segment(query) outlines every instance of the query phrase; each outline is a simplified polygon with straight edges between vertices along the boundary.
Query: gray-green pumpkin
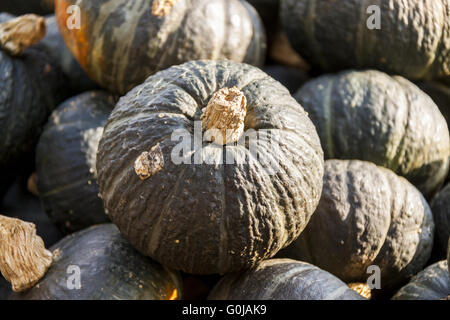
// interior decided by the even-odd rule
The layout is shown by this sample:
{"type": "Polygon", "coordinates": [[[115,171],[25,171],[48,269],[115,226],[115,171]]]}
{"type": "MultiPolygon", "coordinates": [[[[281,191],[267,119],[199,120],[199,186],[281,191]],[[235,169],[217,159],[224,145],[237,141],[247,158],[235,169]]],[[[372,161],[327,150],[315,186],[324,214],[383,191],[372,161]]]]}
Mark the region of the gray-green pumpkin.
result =
{"type": "Polygon", "coordinates": [[[370,70],[366,71],[348,71],[337,74],[325,75],[306,83],[294,96],[309,114],[318,131],[326,159],[352,159],[365,160],[390,169],[406,178],[428,197],[432,196],[440,187],[447,176],[450,160],[450,139],[449,130],[445,119],[432,99],[411,82],[399,76],[392,77],[379,71],[370,70]]]}
{"type": "Polygon", "coordinates": [[[102,201],[98,196],[98,188],[95,167],[97,148],[107,119],[115,104],[116,98],[108,93],[100,91],[87,92],[67,100],[54,111],[47,122],[36,149],[36,161],[37,185],[41,201],[45,210],[55,224],[66,233],[77,231],[93,225],[108,221],[102,201]]]}
{"type": "Polygon", "coordinates": [[[137,85],[141,84],[148,76],[171,66],[198,59],[229,60],[262,66],[265,58],[266,44],[264,28],[256,10],[245,1],[233,0],[137,0],[133,1],[123,0],[55,0],[55,11],[61,33],[69,49],[91,77],[104,88],[116,93],[124,94],[137,85]],[[68,28],[68,21],[75,23],[67,10],[70,5],[76,5],[80,8],[81,28],[68,28]]]}
{"type": "Polygon", "coordinates": [[[111,224],[105,224],[92,227],[66,237],[52,247],[53,255],[53,263],[46,275],[31,289],[23,293],[10,295],[9,299],[30,300],[165,300],[181,298],[181,279],[178,273],[169,270],[159,264],[140,254],[121,236],[117,228],[111,224]],[[80,288],[76,290],[78,283],[75,278],[78,273],[79,277],[80,288]]]}
{"type": "Polygon", "coordinates": [[[286,88],[258,68],[228,61],[194,61],[159,72],[121,98],[107,122],[99,147],[97,158],[97,169],[100,192],[110,218],[138,250],[169,267],[190,273],[207,274],[232,272],[253,266],[262,259],[270,258],[296,238],[307,224],[318,203],[322,188],[323,166],[323,153],[314,126],[303,109],[290,95],[286,88]],[[208,115],[210,110],[221,113],[216,124],[232,129],[236,124],[242,131],[237,137],[237,143],[231,142],[224,146],[217,142],[211,142],[205,129],[212,123],[208,115]],[[221,103],[215,104],[217,98],[223,99],[221,103]]]}
{"type": "Polygon", "coordinates": [[[431,203],[431,208],[433,215],[436,227],[436,234],[435,241],[436,253],[439,259],[445,258],[447,250],[448,243],[450,235],[450,182],[434,197],[431,203]]]}
{"type": "Polygon", "coordinates": [[[428,267],[414,276],[408,284],[403,287],[393,296],[392,300],[448,300],[450,297],[450,275],[448,269],[447,260],[443,260],[428,267]]]}
{"type": "Polygon", "coordinates": [[[262,262],[256,267],[241,273],[230,274],[221,279],[211,292],[208,299],[213,300],[365,300],[363,297],[351,289],[343,282],[331,274],[312,265],[304,262],[287,259],[270,259],[262,262]]]}
{"type": "Polygon", "coordinates": [[[381,291],[388,290],[420,271],[429,259],[433,244],[434,226],[432,214],[428,204],[420,192],[404,178],[395,175],[392,171],[365,161],[349,160],[326,160],[325,165],[324,185],[320,202],[308,225],[296,241],[280,253],[280,256],[309,262],[333,274],[347,283],[360,282],[364,284],[373,272],[367,268],[374,265],[380,268],[381,291]]]}
{"type": "Polygon", "coordinates": [[[346,1],[336,0],[281,0],[281,21],[293,47],[310,62],[322,70],[335,71],[353,68],[372,68],[403,76],[410,79],[428,79],[450,76],[450,2],[446,0],[434,0],[430,1],[420,0],[376,0],[370,1],[350,0],[346,1]]]}

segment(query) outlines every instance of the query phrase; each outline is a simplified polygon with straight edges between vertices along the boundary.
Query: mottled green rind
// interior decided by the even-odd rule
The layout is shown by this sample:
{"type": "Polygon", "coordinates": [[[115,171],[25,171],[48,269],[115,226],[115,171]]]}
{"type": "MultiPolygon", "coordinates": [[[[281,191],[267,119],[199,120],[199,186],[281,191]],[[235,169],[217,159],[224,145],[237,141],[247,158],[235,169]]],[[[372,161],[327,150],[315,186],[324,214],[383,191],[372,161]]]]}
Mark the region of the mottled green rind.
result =
{"type": "Polygon", "coordinates": [[[209,295],[209,300],[366,300],[362,296],[352,290],[343,282],[331,274],[312,265],[307,263],[288,259],[274,259],[262,261],[257,267],[241,273],[226,275],[215,287],[209,295]]]}
{"type": "Polygon", "coordinates": [[[309,262],[333,274],[347,283],[358,282],[365,282],[373,272],[368,273],[367,268],[371,265],[379,266],[381,273],[381,290],[386,290],[400,283],[420,271],[424,267],[430,256],[433,244],[434,226],[431,210],[420,192],[405,179],[397,176],[391,171],[368,162],[359,161],[327,160],[325,166],[324,185],[320,202],[308,225],[296,241],[280,253],[280,257],[286,257],[309,262]]]}
{"type": "MultiPolygon", "coordinates": [[[[319,200],[322,188],[323,166],[323,154],[318,137],[313,125],[302,108],[282,85],[257,68],[244,64],[229,62],[195,61],[161,71],[122,97],[107,122],[97,155],[97,169],[100,192],[111,219],[138,250],[169,267],[190,273],[207,274],[232,272],[253,266],[260,260],[269,258],[296,238],[305,227],[319,200]],[[257,151],[264,157],[280,160],[275,173],[258,161],[253,161],[242,164],[175,164],[171,159],[171,152],[181,141],[170,137],[176,129],[183,129],[193,133],[194,121],[200,121],[201,112],[215,92],[222,88],[238,87],[247,98],[247,114],[244,128],[256,130],[261,134],[267,129],[271,129],[273,144],[262,138],[257,151]],[[164,168],[147,180],[140,180],[133,168],[135,160],[143,151],[148,151],[159,142],[164,158],[164,168]]],[[[213,157],[221,148],[208,142],[203,142],[203,152],[205,159],[213,157]]],[[[239,151],[254,159],[243,145],[225,147],[225,154],[235,156],[239,151]]]]}
{"type": "Polygon", "coordinates": [[[444,259],[446,255],[447,248],[450,235],[450,184],[447,184],[434,198],[431,203],[431,209],[433,213],[434,220],[436,227],[436,234],[435,241],[436,251],[439,259],[444,259]]]}
{"type": "MultiPolygon", "coordinates": [[[[76,49],[69,47],[80,62],[84,66],[91,78],[109,91],[124,94],[137,85],[141,84],[148,76],[171,66],[198,59],[229,60],[262,66],[265,58],[266,44],[264,27],[256,11],[246,1],[230,0],[177,0],[167,16],[155,16],[151,13],[154,0],[139,0],[135,1],[121,0],[56,0],[56,11],[66,12],[65,7],[75,4],[79,6],[85,20],[81,29],[85,39],[82,43],[86,49],[83,57],[77,56],[77,51],[81,46],[76,49]]],[[[76,32],[67,29],[65,15],[63,21],[58,19],[59,27],[66,42],[71,43],[68,34],[76,32]]]]}
{"type": "Polygon", "coordinates": [[[450,137],[447,123],[435,103],[416,86],[404,78],[398,76],[392,77],[378,71],[370,70],[368,71],[348,71],[333,75],[324,75],[305,84],[294,96],[309,114],[318,131],[326,159],[352,159],[365,160],[390,169],[409,180],[428,198],[438,190],[447,176],[450,160],[450,137]]]}
{"type": "Polygon", "coordinates": [[[81,94],[62,103],[51,115],[43,131],[36,149],[36,171],[38,179],[37,185],[41,201],[45,210],[55,224],[65,233],[69,233],[83,229],[90,226],[108,221],[102,201],[98,196],[98,188],[95,169],[96,154],[105,123],[116,102],[116,98],[108,93],[100,91],[94,91],[81,94]]]}
{"type": "Polygon", "coordinates": [[[111,224],[104,225],[95,226],[68,236],[52,247],[52,251],[58,250],[59,254],[54,258],[53,264],[43,279],[35,286],[24,294],[12,294],[9,299],[34,300],[168,300],[175,289],[181,297],[181,279],[179,275],[165,268],[159,264],[143,256],[133,249],[121,235],[115,226],[111,224]],[[81,290],[69,289],[67,283],[73,272],[68,274],[68,266],[78,266],[80,270],[81,290]]]}
{"type": "Polygon", "coordinates": [[[408,284],[403,287],[393,296],[392,300],[438,300],[445,299],[447,300],[450,295],[450,274],[449,276],[447,261],[443,260],[428,267],[414,276],[408,284]]]}
{"type": "Polygon", "coordinates": [[[371,68],[403,76],[410,79],[428,79],[439,78],[450,75],[450,2],[446,0],[425,1],[421,0],[363,0],[281,0],[280,13],[282,24],[294,49],[316,67],[326,71],[335,71],[353,68],[371,68]],[[367,22],[374,12],[367,13],[368,8],[373,5],[380,7],[380,29],[368,29],[367,22]]]}

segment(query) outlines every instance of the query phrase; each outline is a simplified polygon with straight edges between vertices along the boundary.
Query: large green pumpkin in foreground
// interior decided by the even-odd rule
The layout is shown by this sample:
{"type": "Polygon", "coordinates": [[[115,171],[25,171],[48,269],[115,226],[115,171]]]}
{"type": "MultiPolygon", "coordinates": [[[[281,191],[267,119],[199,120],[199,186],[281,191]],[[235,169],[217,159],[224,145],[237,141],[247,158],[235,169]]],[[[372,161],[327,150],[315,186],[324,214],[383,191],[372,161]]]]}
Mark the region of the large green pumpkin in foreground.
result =
{"type": "Polygon", "coordinates": [[[335,0],[281,0],[281,21],[293,47],[302,56],[318,68],[328,71],[335,71],[353,68],[361,69],[372,68],[413,79],[429,79],[450,76],[450,0],[385,0],[367,1],[353,0],[349,1],[335,0]]]}
{"type": "Polygon", "coordinates": [[[337,74],[325,75],[306,83],[294,96],[309,114],[318,131],[326,159],[352,159],[365,160],[390,169],[399,175],[405,177],[429,198],[439,189],[447,176],[450,162],[450,135],[446,120],[432,99],[407,79],[397,76],[392,77],[376,70],[348,71],[337,74]]]}
{"type": "Polygon", "coordinates": [[[259,69],[249,65],[230,62],[194,61],[159,72],[121,98],[106,124],[97,157],[97,170],[100,193],[110,218],[138,250],[169,267],[190,273],[207,274],[232,272],[253,266],[262,259],[270,258],[296,238],[305,227],[316,207],[322,190],[323,154],[315,128],[304,110],[290,95],[287,89],[259,69]],[[210,135],[213,128],[221,133],[226,128],[230,131],[220,139],[210,135]],[[180,145],[188,148],[184,153],[180,145]],[[202,133],[201,128],[209,130],[202,133]]]}
{"type": "Polygon", "coordinates": [[[93,79],[108,91],[123,94],[137,85],[156,72],[191,60],[204,59],[220,60],[225,59],[262,66],[265,58],[266,44],[264,28],[256,10],[245,1],[233,0],[108,0],[56,0],[55,5],[57,19],[61,33],[72,53],[93,79]],[[80,11],[68,9],[73,5],[77,5],[80,11]],[[77,17],[81,23],[76,26],[77,17]]]}

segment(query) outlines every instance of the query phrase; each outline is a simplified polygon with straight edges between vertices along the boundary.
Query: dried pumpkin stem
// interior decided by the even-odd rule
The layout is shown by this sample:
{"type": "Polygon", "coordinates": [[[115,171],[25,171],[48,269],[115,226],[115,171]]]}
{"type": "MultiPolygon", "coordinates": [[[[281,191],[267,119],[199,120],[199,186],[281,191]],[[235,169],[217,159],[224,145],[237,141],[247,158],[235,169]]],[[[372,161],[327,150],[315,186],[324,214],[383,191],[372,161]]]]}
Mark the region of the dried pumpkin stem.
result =
{"type": "Polygon", "coordinates": [[[238,142],[244,131],[244,122],[247,111],[247,101],[245,96],[242,91],[235,87],[231,88],[223,88],[216,92],[210,100],[206,108],[203,109],[201,118],[203,130],[206,130],[205,135],[205,139],[222,145],[229,143],[238,142]]]}
{"type": "Polygon", "coordinates": [[[348,287],[358,293],[362,296],[368,299],[371,299],[371,290],[367,283],[351,283],[347,285],[349,286],[348,287]]]}
{"type": "Polygon", "coordinates": [[[13,291],[20,292],[31,288],[45,275],[52,263],[52,253],[45,249],[44,242],[40,237],[36,235],[36,229],[35,225],[21,220],[0,215],[0,270],[5,279],[11,283],[13,291]]]}
{"type": "Polygon", "coordinates": [[[165,16],[170,13],[171,10],[173,6],[178,0],[154,0],[152,7],[152,14],[155,16],[165,16]]]}
{"type": "Polygon", "coordinates": [[[164,158],[159,143],[153,146],[149,152],[145,151],[135,160],[134,167],[136,173],[141,180],[145,180],[149,178],[164,168],[164,158]]]}
{"type": "Polygon", "coordinates": [[[40,16],[32,14],[27,14],[0,24],[0,47],[11,55],[16,56],[21,55],[26,49],[40,41],[46,35],[46,28],[45,19],[40,16]]]}

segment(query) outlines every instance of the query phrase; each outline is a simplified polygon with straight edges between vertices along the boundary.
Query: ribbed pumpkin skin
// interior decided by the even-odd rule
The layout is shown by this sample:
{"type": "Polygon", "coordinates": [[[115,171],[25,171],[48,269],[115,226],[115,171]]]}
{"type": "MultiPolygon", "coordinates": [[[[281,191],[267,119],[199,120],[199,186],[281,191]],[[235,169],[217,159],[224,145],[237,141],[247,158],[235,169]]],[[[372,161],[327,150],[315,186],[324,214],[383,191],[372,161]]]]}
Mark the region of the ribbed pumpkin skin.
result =
{"type": "Polygon", "coordinates": [[[447,261],[443,260],[428,267],[413,277],[409,283],[403,287],[394,295],[393,300],[436,300],[447,299],[450,295],[450,274],[449,276],[447,261]]]}
{"type": "Polygon", "coordinates": [[[181,280],[178,274],[168,270],[159,264],[143,256],[133,249],[121,235],[115,226],[110,224],[95,226],[68,236],[50,248],[52,252],[59,251],[54,260],[53,264],[45,276],[38,284],[28,291],[22,294],[12,294],[9,299],[34,300],[168,300],[176,289],[180,298],[181,292],[181,280]],[[81,289],[70,289],[67,284],[70,277],[73,273],[68,273],[68,266],[78,266],[80,270],[81,289]]]}
{"type": "Polygon", "coordinates": [[[397,176],[389,170],[364,161],[326,160],[325,165],[324,186],[318,207],[304,231],[295,242],[279,254],[281,256],[309,262],[333,274],[347,283],[358,282],[365,283],[368,277],[367,268],[371,265],[379,266],[381,273],[381,289],[385,290],[408,278],[421,270],[429,259],[433,243],[434,225],[431,210],[420,192],[405,179],[397,176]]]}
{"type": "Polygon", "coordinates": [[[444,258],[446,253],[450,235],[450,182],[437,194],[431,203],[431,208],[433,215],[436,227],[436,231],[435,244],[439,258],[444,258]]]}
{"type": "MultiPolygon", "coordinates": [[[[194,61],[159,72],[121,98],[106,125],[97,156],[97,169],[100,192],[111,219],[138,250],[169,267],[190,273],[205,274],[233,272],[254,265],[260,260],[270,257],[297,237],[306,225],[320,198],[323,172],[323,155],[318,137],[313,125],[302,108],[290,95],[287,89],[257,68],[244,64],[230,62],[194,61]],[[172,140],[171,136],[176,129],[184,129],[192,133],[195,121],[200,121],[201,111],[216,91],[234,86],[241,90],[247,99],[247,115],[245,119],[245,130],[251,129],[258,130],[271,129],[272,139],[277,144],[269,144],[264,138],[260,140],[258,152],[263,156],[277,155],[280,167],[274,176],[258,161],[247,161],[243,164],[194,164],[176,164],[171,160],[173,148],[180,144],[179,138],[172,140]],[[159,142],[165,163],[162,170],[142,182],[132,168],[138,156],[152,148],[159,142]]],[[[222,147],[203,141],[203,159],[213,158],[222,147]]],[[[230,145],[224,148],[224,163],[226,154],[236,156],[239,151],[248,155],[247,147],[230,145]]]]}
{"type": "Polygon", "coordinates": [[[102,201],[98,196],[98,186],[96,180],[95,166],[97,147],[103,131],[103,127],[116,102],[116,98],[108,93],[100,91],[91,91],[72,98],[64,102],[51,115],[40,138],[36,151],[36,169],[38,180],[37,186],[44,209],[58,227],[66,233],[80,230],[93,225],[108,221],[102,201]]]}
{"type": "Polygon", "coordinates": [[[421,0],[376,0],[372,1],[350,0],[344,2],[339,0],[281,0],[281,21],[293,47],[310,62],[322,70],[335,71],[353,68],[372,68],[404,76],[410,79],[425,79],[438,78],[450,75],[450,2],[446,0],[435,0],[431,1],[421,0]],[[380,29],[369,29],[366,22],[372,14],[366,13],[370,5],[377,5],[380,9],[380,29]]]}
{"type": "Polygon", "coordinates": [[[415,85],[401,77],[391,77],[379,71],[370,70],[368,71],[348,71],[333,75],[324,75],[305,84],[294,96],[309,114],[318,131],[326,159],[353,159],[366,160],[387,168],[406,178],[428,197],[432,196],[439,188],[447,176],[450,159],[450,138],[447,123],[435,103],[415,85]]]}
{"type": "Polygon", "coordinates": [[[450,87],[445,85],[438,82],[424,82],[419,84],[419,87],[432,98],[439,108],[441,112],[444,116],[446,120],[448,125],[450,124],[450,87]]]}
{"type": "Polygon", "coordinates": [[[86,73],[73,56],[67,47],[59,31],[57,24],[56,17],[52,15],[47,17],[46,18],[46,36],[36,45],[39,47],[46,47],[56,63],[61,67],[65,77],[65,86],[67,86],[70,92],[70,97],[82,92],[98,89],[98,85],[91,80],[86,73]]]}
{"type": "Polygon", "coordinates": [[[209,300],[365,300],[362,296],[347,287],[347,285],[333,275],[310,264],[289,259],[272,259],[263,261],[256,267],[243,273],[231,274],[224,277],[215,287],[209,296],[209,300]]]}
{"type": "MultiPolygon", "coordinates": [[[[49,114],[63,98],[64,92],[61,87],[63,82],[62,71],[53,63],[47,51],[35,48],[28,48],[21,58],[11,56],[0,50],[0,155],[0,190],[8,179],[6,175],[14,175],[24,167],[23,158],[33,152],[36,143],[49,114]]],[[[0,23],[13,18],[9,15],[0,14],[0,23]]]]}
{"type": "Polygon", "coordinates": [[[225,59],[261,66],[265,57],[266,42],[264,28],[256,11],[246,1],[230,0],[177,0],[167,16],[157,16],[152,13],[153,0],[137,0],[133,1],[123,0],[56,0],[56,14],[60,30],[70,50],[92,78],[102,86],[112,92],[124,94],[156,72],[191,60],[204,59],[220,60],[225,59]],[[74,4],[80,6],[82,22],[80,30],[68,30],[66,23],[68,18],[67,7],[74,4]]]}

